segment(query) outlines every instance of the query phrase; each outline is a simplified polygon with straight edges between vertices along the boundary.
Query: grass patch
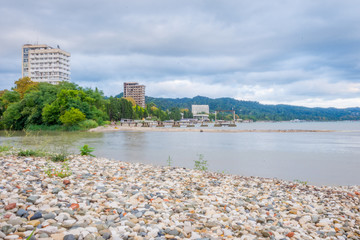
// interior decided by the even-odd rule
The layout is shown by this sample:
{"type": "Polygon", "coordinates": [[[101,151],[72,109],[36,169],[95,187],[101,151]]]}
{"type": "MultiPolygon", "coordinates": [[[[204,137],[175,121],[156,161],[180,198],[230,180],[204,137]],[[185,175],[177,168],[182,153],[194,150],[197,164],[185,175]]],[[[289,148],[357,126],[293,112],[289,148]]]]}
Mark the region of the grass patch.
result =
{"type": "Polygon", "coordinates": [[[0,145],[0,152],[6,152],[11,150],[12,148],[12,146],[4,145],[0,145]]]}
{"type": "Polygon", "coordinates": [[[68,160],[68,154],[64,153],[56,153],[58,154],[53,154],[50,156],[50,160],[53,162],[64,162],[68,160]]]}
{"type": "Polygon", "coordinates": [[[54,166],[50,164],[47,164],[47,165],[44,172],[50,177],[58,177],[62,178],[67,177],[72,175],[72,172],[67,162],[63,162],[60,166],[54,166]]]}
{"type": "Polygon", "coordinates": [[[60,125],[50,125],[52,126],[44,125],[29,125],[26,129],[26,131],[64,131],[65,129],[65,127],[60,125]]]}
{"type": "Polygon", "coordinates": [[[26,157],[30,156],[35,157],[43,156],[47,155],[43,152],[39,150],[25,149],[27,150],[20,149],[17,155],[20,156],[26,156],[26,157]]]}

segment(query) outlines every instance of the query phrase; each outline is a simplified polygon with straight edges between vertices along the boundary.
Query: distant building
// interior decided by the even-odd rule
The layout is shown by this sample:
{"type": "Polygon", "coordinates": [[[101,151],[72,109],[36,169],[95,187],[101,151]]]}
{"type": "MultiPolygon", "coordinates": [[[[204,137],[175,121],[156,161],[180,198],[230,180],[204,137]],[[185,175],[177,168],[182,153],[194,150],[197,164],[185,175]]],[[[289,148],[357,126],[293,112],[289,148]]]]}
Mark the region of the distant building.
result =
{"type": "Polygon", "coordinates": [[[22,77],[30,77],[32,81],[37,82],[47,82],[53,84],[57,84],[62,81],[70,81],[70,53],[67,52],[59,48],[53,48],[45,44],[39,45],[25,44],[22,48],[22,77]]]}
{"type": "Polygon", "coordinates": [[[123,94],[125,98],[128,97],[130,97],[134,99],[136,104],[144,108],[146,107],[145,104],[145,86],[143,85],[139,85],[138,83],[134,82],[125,82],[124,85],[124,90],[123,94]]]}
{"type": "Polygon", "coordinates": [[[193,118],[204,120],[208,120],[209,118],[209,105],[192,105],[192,110],[193,118]]]}

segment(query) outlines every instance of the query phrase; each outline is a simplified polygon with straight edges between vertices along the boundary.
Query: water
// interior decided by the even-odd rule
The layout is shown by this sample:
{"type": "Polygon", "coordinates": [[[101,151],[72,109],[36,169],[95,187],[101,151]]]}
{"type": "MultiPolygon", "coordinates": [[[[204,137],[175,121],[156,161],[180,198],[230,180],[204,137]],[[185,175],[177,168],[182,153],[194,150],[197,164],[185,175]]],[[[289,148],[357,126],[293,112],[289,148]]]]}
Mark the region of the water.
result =
{"type": "Polygon", "coordinates": [[[169,155],[172,160],[172,166],[194,168],[194,162],[201,154],[207,162],[210,170],[220,172],[250,176],[273,177],[281,179],[307,181],[312,184],[319,185],[360,185],[360,122],[301,122],[297,123],[285,122],[278,123],[253,123],[239,124],[238,129],[273,129],[287,130],[291,129],[314,130],[336,130],[336,132],[245,132],[237,133],[177,132],[106,132],[102,133],[76,132],[33,133],[27,136],[22,132],[17,132],[12,134],[0,133],[1,139],[0,144],[10,144],[18,147],[29,148],[40,148],[58,151],[64,148],[75,153],[79,153],[79,147],[85,144],[95,148],[94,155],[122,161],[148,163],[158,165],[166,165],[169,155]]]}

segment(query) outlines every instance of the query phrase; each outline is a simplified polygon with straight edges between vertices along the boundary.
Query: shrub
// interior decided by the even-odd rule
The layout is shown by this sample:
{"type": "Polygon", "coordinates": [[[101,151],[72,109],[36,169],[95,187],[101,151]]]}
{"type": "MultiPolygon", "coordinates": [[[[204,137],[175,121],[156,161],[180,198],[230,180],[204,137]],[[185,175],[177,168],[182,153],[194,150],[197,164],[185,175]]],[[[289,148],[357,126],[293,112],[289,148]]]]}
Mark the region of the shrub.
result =
{"type": "Polygon", "coordinates": [[[90,119],[89,120],[85,120],[81,122],[78,123],[80,124],[78,124],[81,129],[87,129],[85,130],[98,127],[98,123],[94,120],[90,119]]]}
{"type": "Polygon", "coordinates": [[[65,113],[64,114],[60,116],[60,121],[66,126],[72,126],[84,120],[85,120],[85,114],[80,111],[80,110],[76,108],[72,108],[69,110],[65,111],[65,113]]]}
{"type": "Polygon", "coordinates": [[[207,160],[204,160],[204,156],[201,154],[199,154],[199,160],[195,160],[194,164],[195,162],[194,168],[195,170],[199,170],[204,171],[208,170],[208,164],[207,160]]]}
{"type": "Polygon", "coordinates": [[[80,154],[83,156],[89,156],[96,157],[90,153],[94,151],[94,148],[90,147],[86,144],[81,147],[80,148],[80,154]]]}

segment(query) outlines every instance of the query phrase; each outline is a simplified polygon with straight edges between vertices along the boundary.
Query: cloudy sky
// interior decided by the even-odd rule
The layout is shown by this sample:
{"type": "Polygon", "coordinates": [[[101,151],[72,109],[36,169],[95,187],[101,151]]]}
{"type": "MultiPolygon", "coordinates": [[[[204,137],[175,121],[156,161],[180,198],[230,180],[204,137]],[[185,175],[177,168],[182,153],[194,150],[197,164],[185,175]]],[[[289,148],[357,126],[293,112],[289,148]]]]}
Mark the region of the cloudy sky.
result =
{"type": "Polygon", "coordinates": [[[102,89],[107,96],[115,95],[123,91],[123,82],[134,81],[146,85],[146,95],[156,97],[191,97],[199,95],[215,98],[222,97],[232,97],[237,99],[257,101],[268,104],[286,104],[316,107],[351,107],[360,106],[360,2],[356,0],[256,0],[184,0],[180,1],[164,0],[105,0],[101,1],[89,0],[63,0],[59,1],[39,0],[0,0],[0,89],[11,88],[15,80],[21,77],[21,46],[27,43],[43,43],[54,47],[58,46],[71,53],[71,80],[82,86],[102,89]]]}

